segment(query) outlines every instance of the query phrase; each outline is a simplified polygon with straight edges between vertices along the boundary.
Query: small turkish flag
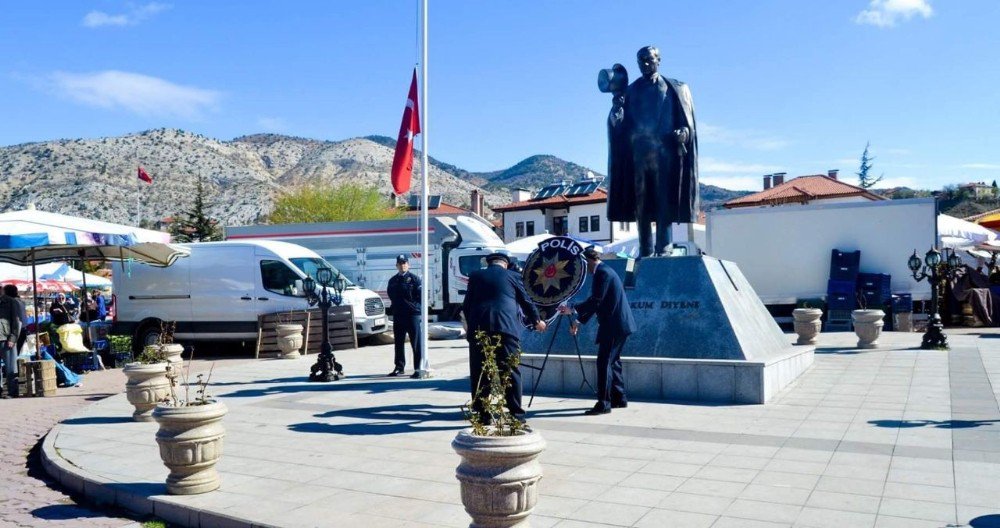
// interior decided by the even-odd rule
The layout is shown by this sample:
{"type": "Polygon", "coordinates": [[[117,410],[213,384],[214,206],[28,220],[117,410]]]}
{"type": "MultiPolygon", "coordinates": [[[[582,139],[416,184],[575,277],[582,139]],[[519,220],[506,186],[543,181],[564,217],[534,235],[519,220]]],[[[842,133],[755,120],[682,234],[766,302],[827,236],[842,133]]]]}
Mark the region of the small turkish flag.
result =
{"type": "Polygon", "coordinates": [[[409,91],[395,150],[391,174],[391,180],[394,191],[397,195],[409,192],[413,165],[413,148],[414,136],[421,132],[420,127],[416,69],[414,69],[411,85],[409,91]]]}
{"type": "Polygon", "coordinates": [[[148,184],[152,184],[153,182],[152,178],[148,174],[140,165],[137,172],[138,179],[144,181],[148,184]]]}

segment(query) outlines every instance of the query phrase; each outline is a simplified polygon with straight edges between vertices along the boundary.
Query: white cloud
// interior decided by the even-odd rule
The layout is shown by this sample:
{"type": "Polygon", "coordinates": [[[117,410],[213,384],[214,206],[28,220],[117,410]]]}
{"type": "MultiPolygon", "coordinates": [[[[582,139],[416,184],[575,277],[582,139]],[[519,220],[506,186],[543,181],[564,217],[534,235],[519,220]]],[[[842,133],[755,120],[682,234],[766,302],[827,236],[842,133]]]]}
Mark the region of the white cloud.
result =
{"type": "Polygon", "coordinates": [[[699,182],[705,184],[717,186],[730,190],[736,190],[759,191],[763,189],[762,178],[761,176],[752,177],[748,176],[699,176],[699,182]]]}
{"type": "Polygon", "coordinates": [[[701,122],[698,126],[699,141],[735,146],[757,150],[777,150],[788,146],[789,142],[783,139],[771,136],[757,130],[740,130],[730,129],[701,122]]]}
{"type": "Polygon", "coordinates": [[[780,171],[782,167],[760,164],[754,164],[727,162],[708,157],[700,157],[699,164],[699,173],[712,173],[735,174],[741,173],[756,174],[762,175],[766,173],[770,173],[780,171]]]}
{"type": "Polygon", "coordinates": [[[152,2],[147,4],[138,6],[132,6],[127,13],[121,14],[110,14],[100,11],[92,11],[86,14],[81,22],[83,26],[91,28],[96,28],[108,26],[124,26],[135,25],[157,14],[170,8],[170,5],[156,2],[152,2]]]}
{"type": "Polygon", "coordinates": [[[917,16],[928,18],[932,17],[933,11],[929,0],[871,0],[868,8],[860,12],[855,18],[855,23],[875,26],[883,28],[895,26],[898,21],[905,21],[917,16]]]}
{"type": "MultiPolygon", "coordinates": [[[[907,187],[913,189],[921,188],[913,177],[886,177],[879,181],[874,187],[881,189],[901,187],[907,187]]],[[[857,183],[857,175],[851,174],[851,179],[845,181],[848,183],[855,184],[857,183]]]]}
{"type": "Polygon", "coordinates": [[[285,131],[288,127],[286,122],[282,118],[274,117],[259,117],[257,120],[257,124],[264,132],[272,132],[285,131]]]}
{"type": "Polygon", "coordinates": [[[173,117],[195,120],[199,119],[205,111],[214,109],[221,97],[221,92],[176,84],[159,78],[134,73],[111,70],[101,72],[76,74],[77,73],[55,72],[48,78],[50,87],[60,95],[87,105],[110,109],[123,109],[142,116],[173,117]]]}
{"type": "Polygon", "coordinates": [[[1000,164],[996,163],[969,163],[967,164],[960,165],[960,169],[979,170],[1000,170],[1000,164]]]}

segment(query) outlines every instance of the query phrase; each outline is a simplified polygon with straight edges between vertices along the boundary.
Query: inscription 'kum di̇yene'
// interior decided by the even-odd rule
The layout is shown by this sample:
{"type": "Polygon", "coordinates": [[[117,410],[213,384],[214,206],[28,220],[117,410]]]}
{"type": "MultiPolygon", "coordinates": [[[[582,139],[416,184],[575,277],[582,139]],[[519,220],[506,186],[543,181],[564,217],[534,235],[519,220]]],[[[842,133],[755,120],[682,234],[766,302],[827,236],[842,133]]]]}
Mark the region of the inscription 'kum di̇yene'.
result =
{"type": "Polygon", "coordinates": [[[644,310],[654,309],[658,307],[660,309],[699,309],[699,301],[673,301],[665,300],[658,303],[654,301],[635,301],[630,303],[630,307],[633,309],[644,310]]]}

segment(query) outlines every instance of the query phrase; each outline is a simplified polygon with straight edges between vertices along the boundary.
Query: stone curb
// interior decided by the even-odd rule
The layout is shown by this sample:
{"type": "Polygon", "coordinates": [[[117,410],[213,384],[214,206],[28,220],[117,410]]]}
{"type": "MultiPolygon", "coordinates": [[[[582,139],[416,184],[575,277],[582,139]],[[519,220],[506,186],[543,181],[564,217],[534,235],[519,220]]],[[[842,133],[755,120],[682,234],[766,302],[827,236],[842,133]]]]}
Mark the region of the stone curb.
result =
{"type": "MultiPolygon", "coordinates": [[[[116,506],[129,511],[141,517],[154,516],[169,523],[184,527],[255,528],[275,528],[272,524],[256,523],[185,505],[183,497],[160,494],[147,494],[131,489],[132,485],[109,480],[90,473],[74,465],[62,458],[55,446],[55,441],[64,426],[60,423],[55,425],[44,438],[41,451],[41,460],[45,472],[56,481],[69,493],[86,497],[90,501],[99,506],[116,506]]],[[[164,491],[165,487],[157,491],[164,491]]]]}

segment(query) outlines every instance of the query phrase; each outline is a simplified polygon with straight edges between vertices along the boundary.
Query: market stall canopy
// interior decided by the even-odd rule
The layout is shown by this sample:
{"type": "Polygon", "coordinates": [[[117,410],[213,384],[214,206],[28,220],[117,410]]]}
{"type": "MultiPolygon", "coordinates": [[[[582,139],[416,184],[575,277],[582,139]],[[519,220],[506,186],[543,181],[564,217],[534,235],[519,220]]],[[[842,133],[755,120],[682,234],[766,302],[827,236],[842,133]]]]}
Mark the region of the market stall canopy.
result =
{"type": "Polygon", "coordinates": [[[50,245],[22,248],[0,248],[0,261],[21,266],[68,260],[87,260],[126,261],[131,260],[161,267],[169,266],[178,258],[190,255],[190,250],[180,246],[162,243],[146,242],[129,246],[113,245],[50,245]]]}
{"type": "Polygon", "coordinates": [[[992,240],[997,239],[997,232],[981,225],[944,214],[938,215],[938,235],[942,242],[947,247],[954,247],[971,246],[992,240]],[[962,240],[968,241],[962,244],[962,240]]]}
{"type": "Polygon", "coordinates": [[[82,285],[85,281],[89,287],[104,288],[112,286],[112,281],[102,276],[84,273],[71,267],[66,262],[54,262],[46,264],[37,267],[39,277],[42,279],[51,279],[63,281],[78,286],[82,285]]]}
{"type": "Polygon", "coordinates": [[[49,239],[43,243],[28,244],[32,246],[51,244],[119,244],[128,239],[133,243],[150,242],[169,243],[171,238],[168,233],[96,220],[42,211],[29,207],[28,209],[0,214],[0,236],[20,236],[26,234],[45,234],[49,239]],[[94,239],[95,234],[105,235],[103,239],[94,239]],[[122,237],[117,240],[110,240],[111,236],[122,237]]]}

